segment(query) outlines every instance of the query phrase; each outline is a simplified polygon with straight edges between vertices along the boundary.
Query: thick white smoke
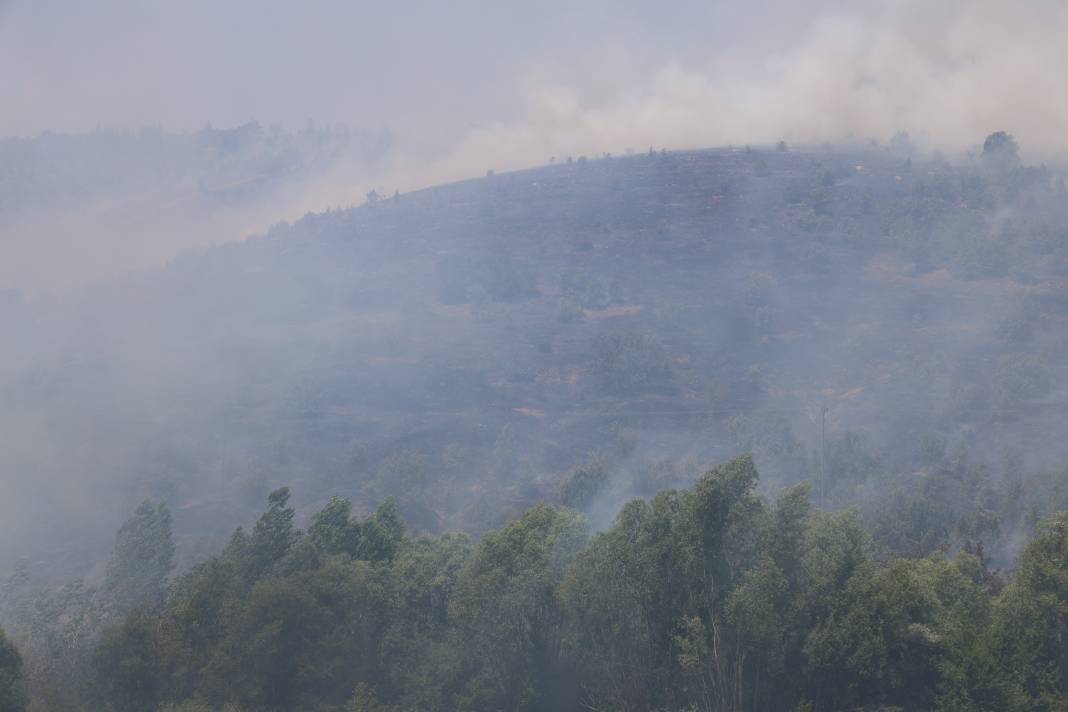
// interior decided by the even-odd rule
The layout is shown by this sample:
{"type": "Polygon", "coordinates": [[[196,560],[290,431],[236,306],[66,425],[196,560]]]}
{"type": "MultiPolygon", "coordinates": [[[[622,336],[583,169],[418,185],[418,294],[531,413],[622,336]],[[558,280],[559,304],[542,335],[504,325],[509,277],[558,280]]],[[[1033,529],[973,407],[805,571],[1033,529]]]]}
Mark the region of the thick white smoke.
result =
{"type": "MultiPolygon", "coordinates": [[[[794,25],[788,30],[775,26],[787,8],[765,7],[768,38],[754,35],[751,42],[736,42],[687,61],[648,62],[637,71],[623,61],[618,74],[592,51],[552,76],[534,70],[521,83],[526,112],[520,121],[500,122],[470,131],[430,175],[449,177],[475,171],[474,160],[514,167],[566,153],[594,153],[652,146],[686,147],[778,141],[811,142],[884,140],[903,129],[924,147],[957,152],[976,146],[991,131],[1005,129],[1016,135],[1031,158],[1060,159],[1068,152],[1068,81],[1060,68],[1068,65],[1068,6],[1055,2],[1000,3],[995,1],[934,3],[906,0],[901,2],[811,6],[809,15],[787,17],[794,25]]],[[[760,33],[760,23],[747,25],[749,32],[760,33]]]]}

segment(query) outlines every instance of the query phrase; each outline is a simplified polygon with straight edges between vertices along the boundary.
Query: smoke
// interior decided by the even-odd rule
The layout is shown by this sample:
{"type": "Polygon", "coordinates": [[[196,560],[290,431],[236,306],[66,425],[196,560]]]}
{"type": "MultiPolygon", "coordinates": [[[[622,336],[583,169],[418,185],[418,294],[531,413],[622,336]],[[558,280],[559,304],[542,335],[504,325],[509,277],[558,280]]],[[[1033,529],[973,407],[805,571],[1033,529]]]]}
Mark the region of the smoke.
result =
{"type": "MultiPolygon", "coordinates": [[[[936,4],[913,2],[805,5],[810,14],[797,18],[783,6],[767,8],[762,22],[740,22],[752,42],[707,48],[696,57],[664,59],[664,48],[639,42],[640,67],[625,59],[628,47],[603,45],[549,71],[531,69],[521,82],[524,112],[522,121],[498,122],[469,131],[447,157],[432,167],[429,175],[444,178],[474,172],[473,158],[511,168],[563,154],[599,153],[651,146],[684,147],[786,141],[808,143],[883,140],[905,130],[923,147],[956,152],[968,150],[994,129],[1014,132],[1030,157],[1061,158],[1068,150],[1068,139],[1061,128],[1068,116],[1065,82],[1057,68],[1065,65],[1068,49],[1061,40],[1068,29],[1068,8],[1056,2],[1027,3],[959,2],[936,4]]],[[[554,63],[549,59],[532,63],[541,68],[554,63]]]]}
{"type": "Polygon", "coordinates": [[[1068,154],[1068,97],[1059,67],[1068,62],[1068,47],[1060,40],[1068,30],[1068,7],[1043,0],[1011,5],[989,1],[931,4],[910,0],[892,3],[871,2],[807,4],[803,11],[788,3],[771,3],[754,12],[722,12],[700,40],[685,32],[678,46],[662,28],[629,24],[613,37],[595,33],[583,43],[564,36],[562,46],[533,52],[519,63],[512,96],[502,104],[518,106],[513,116],[472,115],[466,131],[417,152],[407,143],[383,174],[362,176],[367,183],[406,190],[477,175],[489,170],[511,170],[564,158],[632,150],[769,143],[883,142],[904,130],[919,148],[960,154],[974,151],[989,132],[1005,129],[1016,135],[1028,160],[1060,161],[1068,154]]]}
{"type": "Polygon", "coordinates": [[[959,154],[975,150],[989,132],[1006,129],[1018,137],[1028,160],[1059,161],[1068,153],[1068,138],[1061,128],[1068,118],[1064,79],[1056,68],[1066,64],[1068,51],[1061,39],[1068,30],[1068,8],[1046,0],[1010,5],[994,2],[952,2],[935,5],[911,1],[888,3],[869,2],[808,4],[803,11],[788,3],[769,3],[756,12],[725,11],[703,20],[718,23],[699,38],[681,31],[677,22],[666,28],[614,19],[616,34],[594,31],[583,42],[566,33],[558,45],[530,52],[514,61],[515,75],[506,97],[492,97],[465,110],[466,129],[455,134],[414,127],[386,172],[362,176],[365,183],[406,190],[477,175],[489,169],[511,170],[566,157],[648,149],[772,143],[882,142],[905,130],[919,148],[959,154]],[[499,117],[479,107],[513,107],[499,117]],[[425,141],[430,134],[442,136],[437,143],[425,141]]]}
{"type": "Polygon", "coordinates": [[[1060,71],[1068,52],[1061,40],[1068,29],[1068,8],[1053,0],[924,3],[917,0],[805,3],[681,3],[655,11],[634,3],[544,3],[535,9],[497,8],[462,2],[443,9],[432,3],[407,2],[369,8],[330,0],[310,7],[278,2],[182,3],[107,1],[83,8],[50,0],[20,1],[0,18],[0,74],[11,102],[0,119],[0,134],[155,126],[186,131],[210,121],[227,126],[254,119],[298,128],[309,120],[389,127],[423,148],[447,157],[478,150],[485,163],[504,145],[507,161],[536,161],[557,153],[657,144],[676,146],[743,141],[884,139],[899,129],[925,135],[932,145],[961,149],[997,126],[1016,132],[1033,151],[1063,151],[1067,144],[1058,128],[1068,114],[1060,71]]]}
{"type": "Polygon", "coordinates": [[[1068,8],[1053,0],[924,3],[918,2],[719,3],[683,2],[656,9],[637,2],[577,4],[555,0],[530,8],[412,2],[373,6],[329,0],[307,7],[284,2],[174,3],[113,0],[82,6],[48,0],[0,2],[0,82],[5,98],[0,135],[34,135],[47,130],[74,132],[154,126],[169,131],[194,131],[209,121],[227,127],[253,120],[294,129],[340,122],[371,131],[389,130],[397,139],[388,160],[317,172],[287,194],[223,219],[191,222],[143,201],[134,215],[107,206],[31,217],[4,240],[6,283],[26,287],[35,280],[57,287],[163,262],[182,249],[236,239],[307,212],[360,202],[369,189],[392,192],[585,154],[779,141],[802,143],[884,140],[906,130],[919,147],[959,153],[978,145],[990,131],[1006,129],[1018,137],[1027,159],[1056,160],[1067,154],[1068,95],[1060,68],[1067,65],[1068,8]],[[72,249],[74,225],[98,237],[122,235],[105,250],[72,249]]]}

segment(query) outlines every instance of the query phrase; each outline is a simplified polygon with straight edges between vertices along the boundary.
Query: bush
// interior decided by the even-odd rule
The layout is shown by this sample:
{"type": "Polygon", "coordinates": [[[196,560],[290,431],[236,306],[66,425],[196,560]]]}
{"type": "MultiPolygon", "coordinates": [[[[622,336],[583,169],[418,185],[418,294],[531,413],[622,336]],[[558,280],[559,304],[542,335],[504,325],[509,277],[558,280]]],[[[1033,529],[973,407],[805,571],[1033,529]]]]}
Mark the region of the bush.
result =
{"type": "Polygon", "coordinates": [[[2,629],[0,631],[0,710],[7,712],[21,712],[26,709],[26,698],[24,684],[23,661],[21,656],[13,644],[9,642],[2,629]]]}
{"type": "Polygon", "coordinates": [[[574,467],[568,475],[563,485],[561,493],[561,500],[564,505],[575,510],[584,511],[592,504],[594,500],[604,489],[608,483],[608,472],[601,462],[593,462],[574,467]]]}
{"type": "Polygon", "coordinates": [[[667,354],[656,340],[643,334],[627,333],[599,337],[595,342],[593,370],[599,386],[606,393],[622,396],[631,396],[651,392],[671,392],[672,388],[672,368],[667,354]]]}
{"type": "Polygon", "coordinates": [[[536,279],[533,270],[513,262],[511,256],[506,254],[473,256],[449,256],[441,260],[438,265],[439,299],[446,304],[476,303],[484,301],[491,301],[512,303],[531,298],[537,294],[536,279]]]}
{"type": "Polygon", "coordinates": [[[991,133],[984,141],[982,156],[984,160],[997,164],[1006,164],[1015,163],[1018,159],[1018,145],[1014,137],[1003,131],[991,133]]]}

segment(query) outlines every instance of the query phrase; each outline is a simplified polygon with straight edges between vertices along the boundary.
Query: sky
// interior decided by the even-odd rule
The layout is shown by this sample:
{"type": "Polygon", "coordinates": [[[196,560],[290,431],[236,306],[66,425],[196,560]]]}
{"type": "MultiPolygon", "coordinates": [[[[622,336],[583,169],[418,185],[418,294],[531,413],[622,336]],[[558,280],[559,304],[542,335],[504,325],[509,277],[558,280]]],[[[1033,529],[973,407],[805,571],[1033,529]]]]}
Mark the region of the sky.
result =
{"type": "Polygon", "coordinates": [[[697,6],[653,12],[642,3],[585,2],[581,3],[414,2],[370,3],[323,0],[301,3],[260,0],[161,2],[150,0],[79,3],[50,0],[9,0],[0,19],[0,79],[11,104],[0,118],[0,135],[33,135],[43,130],[64,131],[157,126],[172,130],[195,129],[210,121],[223,126],[254,120],[297,128],[309,122],[391,127],[424,142],[498,121],[522,121],[530,112],[528,93],[540,82],[571,84],[580,68],[582,91],[595,101],[618,91],[622,76],[641,71],[642,55],[655,51],[664,61],[718,38],[722,8],[697,6]]]}
{"type": "Polygon", "coordinates": [[[991,131],[1006,129],[1019,138],[1025,158],[1054,162],[1068,153],[1068,83],[1061,68],[1068,66],[1068,5],[1057,0],[993,1],[851,0],[650,3],[631,0],[504,2],[401,0],[386,3],[333,0],[94,0],[0,0],[0,136],[155,127],[174,132],[234,126],[253,120],[290,129],[338,124],[397,137],[391,161],[368,175],[347,174],[333,183],[319,182],[300,200],[249,225],[254,230],[308,211],[359,201],[370,187],[407,190],[484,173],[541,164],[556,156],[750,143],[884,141],[904,129],[921,148],[958,152],[974,150],[991,131]]]}
{"type": "Polygon", "coordinates": [[[946,2],[729,2],[545,1],[534,3],[397,1],[388,3],[273,0],[98,0],[94,3],[51,0],[5,0],[0,11],[0,80],[6,107],[0,114],[0,135],[154,126],[176,131],[255,121],[298,128],[310,122],[389,128],[430,153],[513,143],[509,153],[568,151],[587,142],[684,145],[694,143],[768,140],[777,136],[822,140],[859,136],[885,139],[888,131],[904,129],[951,147],[979,141],[983,132],[1007,122],[1027,142],[1063,150],[1068,144],[1058,129],[1068,115],[1060,67],[1065,66],[1068,7],[1054,0],[946,2]]]}

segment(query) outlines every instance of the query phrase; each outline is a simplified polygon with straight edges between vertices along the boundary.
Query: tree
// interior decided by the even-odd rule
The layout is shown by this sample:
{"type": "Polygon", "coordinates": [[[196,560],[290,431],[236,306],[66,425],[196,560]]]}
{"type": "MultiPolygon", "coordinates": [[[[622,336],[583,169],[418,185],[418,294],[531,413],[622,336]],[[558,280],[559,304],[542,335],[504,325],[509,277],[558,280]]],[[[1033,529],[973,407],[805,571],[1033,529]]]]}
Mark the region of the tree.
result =
{"type": "Polygon", "coordinates": [[[101,592],[105,597],[104,604],[107,609],[120,614],[138,606],[152,607],[161,603],[165,592],[167,579],[174,566],[175,546],[173,540],[171,516],[166,504],[145,499],[118,531],[113,552],[101,592]]]}
{"type": "Polygon", "coordinates": [[[271,492],[268,496],[268,509],[257,521],[248,539],[246,561],[250,574],[255,578],[269,570],[287,554],[299,538],[300,533],[293,525],[294,511],[289,505],[290,491],[288,487],[282,487],[271,492]]]}
{"type": "Polygon", "coordinates": [[[351,520],[351,503],[344,499],[334,496],[322,510],[313,516],[311,525],[308,529],[309,538],[318,550],[326,554],[347,553],[352,557],[358,552],[361,538],[359,523],[351,520]]]}
{"type": "Polygon", "coordinates": [[[586,542],[585,520],[578,513],[539,504],[501,531],[486,535],[458,581],[456,595],[450,606],[450,616],[457,626],[464,646],[466,667],[461,676],[463,683],[455,708],[468,709],[548,710],[566,708],[573,702],[573,669],[563,662],[563,610],[559,600],[559,583],[572,559],[586,542]]]}
{"type": "MultiPolygon", "coordinates": [[[[753,492],[758,475],[750,456],[745,456],[709,471],[690,492],[662,492],[650,502],[637,500],[625,505],[612,528],[597,536],[569,570],[562,592],[572,616],[574,651],[593,705],[616,709],[672,708],[696,704],[703,710],[743,710],[760,674],[746,675],[749,663],[764,664],[753,651],[762,641],[783,639],[785,575],[766,549],[771,519],[764,504],[753,492]]],[[[786,506],[781,521],[787,530],[792,516],[786,506]]],[[[789,559],[788,547],[779,547],[784,563],[789,559]]]]}
{"type": "Polygon", "coordinates": [[[640,395],[651,392],[671,392],[673,372],[669,356],[661,344],[651,336],[640,333],[627,332],[619,334],[601,335],[595,340],[592,369],[600,388],[607,394],[625,397],[640,395]]]}
{"type": "Polygon", "coordinates": [[[387,498],[377,509],[374,515],[366,519],[361,526],[362,537],[358,551],[358,558],[370,561],[387,561],[392,560],[399,548],[404,537],[405,528],[394,498],[387,498]]]}
{"type": "Polygon", "coordinates": [[[103,707],[118,712],[142,712],[155,709],[161,700],[164,682],[152,618],[139,610],[133,612],[121,625],[105,630],[92,656],[91,663],[95,680],[96,694],[103,707]]]}
{"type": "Polygon", "coordinates": [[[254,710],[322,709],[320,701],[339,706],[351,695],[355,684],[376,679],[381,661],[377,653],[389,621],[386,579],[387,571],[364,562],[331,557],[318,568],[282,576],[269,576],[257,582],[248,595],[232,601],[235,619],[228,623],[227,635],[211,652],[204,664],[198,687],[207,698],[215,702],[238,701],[254,710]]]}
{"type": "Polygon", "coordinates": [[[1028,708],[1038,710],[1068,710],[1068,512],[1061,512],[1041,521],[1035,535],[1022,552],[1016,580],[1006,589],[998,602],[995,620],[995,648],[1004,665],[1010,669],[1019,693],[1026,699],[1028,708]]]}
{"type": "Polygon", "coordinates": [[[26,709],[26,696],[24,682],[23,660],[17,649],[7,638],[4,631],[0,628],[0,712],[21,712],[26,709]]]}
{"type": "Polygon", "coordinates": [[[989,135],[984,141],[982,157],[989,165],[1002,168],[1014,166],[1018,161],[1018,145],[1014,137],[1003,131],[998,131],[989,135]]]}
{"type": "Polygon", "coordinates": [[[972,712],[976,710],[1002,710],[1006,712],[1029,709],[1026,701],[1013,684],[1009,669],[997,653],[992,622],[994,605],[990,596],[992,577],[980,547],[967,547],[945,571],[950,574],[941,576],[945,588],[955,599],[940,623],[945,652],[939,671],[941,675],[938,709],[944,712],[972,712]]]}
{"type": "MultiPolygon", "coordinates": [[[[1068,512],[1044,520],[1022,554],[1016,578],[1001,592],[979,546],[968,546],[953,559],[939,551],[926,557],[878,561],[866,527],[853,511],[812,512],[806,484],[784,491],[772,504],[756,493],[757,470],[747,455],[710,470],[690,490],[670,491],[626,504],[612,526],[590,540],[581,513],[542,504],[474,544],[464,535],[408,537],[391,500],[362,521],[353,520],[349,502],[335,497],[313,518],[306,537],[293,528],[287,490],[275,491],[251,535],[239,529],[225,549],[181,578],[161,610],[131,610],[121,625],[104,630],[89,665],[95,676],[96,708],[116,712],[154,709],[199,712],[236,704],[254,710],[507,710],[535,712],[563,709],[675,710],[712,711],[898,709],[950,712],[1061,712],[1068,697],[1068,512]],[[249,572],[265,551],[275,563],[249,572]]],[[[0,635],[0,695],[20,677],[0,635]]],[[[49,708],[74,709],[85,696],[45,702],[49,708]]]]}
{"type": "Polygon", "coordinates": [[[603,463],[595,460],[578,466],[572,469],[563,484],[561,491],[561,501],[567,507],[581,511],[587,510],[604,490],[608,483],[608,473],[603,463]]]}

